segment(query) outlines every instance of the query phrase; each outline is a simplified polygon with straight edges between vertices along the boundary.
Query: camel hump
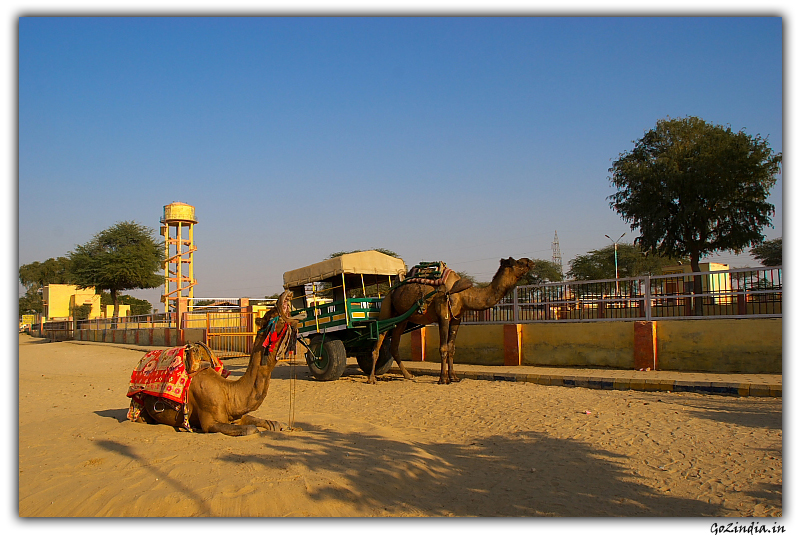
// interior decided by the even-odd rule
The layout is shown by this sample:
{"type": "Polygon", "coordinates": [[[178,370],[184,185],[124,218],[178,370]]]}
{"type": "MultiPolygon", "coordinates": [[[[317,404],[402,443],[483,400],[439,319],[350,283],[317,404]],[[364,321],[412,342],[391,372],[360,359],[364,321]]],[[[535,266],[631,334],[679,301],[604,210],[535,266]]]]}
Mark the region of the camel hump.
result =
{"type": "Polygon", "coordinates": [[[448,291],[451,295],[468,289],[472,287],[473,283],[468,279],[464,279],[460,278],[453,283],[451,287],[448,291]]]}

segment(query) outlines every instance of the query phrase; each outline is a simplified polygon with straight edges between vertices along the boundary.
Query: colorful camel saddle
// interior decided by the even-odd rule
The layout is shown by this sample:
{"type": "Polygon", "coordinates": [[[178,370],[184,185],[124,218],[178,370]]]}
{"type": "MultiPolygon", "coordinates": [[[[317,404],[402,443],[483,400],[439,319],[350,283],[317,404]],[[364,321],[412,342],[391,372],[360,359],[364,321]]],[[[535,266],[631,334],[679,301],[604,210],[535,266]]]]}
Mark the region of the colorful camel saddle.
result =
{"type": "Polygon", "coordinates": [[[404,279],[403,283],[413,283],[429,285],[443,291],[447,294],[457,293],[469,288],[473,285],[469,280],[460,278],[458,274],[446,266],[444,262],[439,261],[437,262],[422,262],[411,268],[404,279]]]}
{"type": "Polygon", "coordinates": [[[405,280],[410,283],[426,284],[432,286],[440,286],[445,284],[448,277],[453,271],[443,262],[421,262],[410,269],[405,280]]]}
{"type": "MultiPolygon", "coordinates": [[[[134,421],[138,419],[144,407],[144,395],[159,397],[168,406],[183,413],[187,392],[193,375],[203,369],[210,367],[225,377],[229,374],[220,361],[205,344],[187,344],[189,345],[148,352],[140,361],[132,372],[127,395],[131,400],[127,419],[134,421]]],[[[185,414],[184,427],[191,430],[185,414]]]]}

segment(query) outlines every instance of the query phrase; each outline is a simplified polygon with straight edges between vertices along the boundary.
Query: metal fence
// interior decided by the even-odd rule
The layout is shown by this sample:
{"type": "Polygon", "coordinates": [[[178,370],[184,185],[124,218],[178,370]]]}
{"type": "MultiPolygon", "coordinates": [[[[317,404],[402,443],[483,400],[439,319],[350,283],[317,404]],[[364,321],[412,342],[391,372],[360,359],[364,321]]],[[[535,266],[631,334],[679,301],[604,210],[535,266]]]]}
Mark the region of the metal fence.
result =
{"type": "MultiPolygon", "coordinates": [[[[263,315],[263,310],[256,310],[249,312],[244,312],[237,309],[225,311],[205,311],[199,310],[186,312],[183,319],[182,328],[187,329],[204,329],[206,334],[206,341],[215,354],[223,358],[251,354],[257,329],[255,319],[263,315]]],[[[266,305],[256,305],[256,309],[262,308],[267,309],[266,305]]]]}
{"type": "Polygon", "coordinates": [[[124,330],[139,329],[162,328],[177,328],[178,325],[176,313],[161,313],[154,314],[131,316],[126,316],[115,318],[96,318],[77,321],[78,329],[103,330],[124,330]]]}
{"type": "MultiPolygon", "coordinates": [[[[749,268],[589,281],[568,281],[516,287],[493,308],[483,311],[464,311],[462,322],[466,324],[546,322],[575,322],[764,317],[782,317],[782,266],[761,268],[749,268]]],[[[101,318],[77,321],[77,329],[116,330],[162,328],[205,329],[212,349],[225,357],[250,353],[255,332],[255,317],[274,304],[274,299],[250,299],[253,312],[243,312],[237,299],[214,299],[211,303],[191,303],[190,310],[179,319],[176,312],[114,318],[101,318]]],[[[54,340],[72,339],[73,321],[53,321],[41,324],[42,334],[54,340]]],[[[39,326],[34,324],[32,331],[37,331],[39,326]]]]}
{"type": "Polygon", "coordinates": [[[41,323],[41,328],[42,336],[53,341],[73,340],[73,331],[74,323],[71,321],[52,321],[50,322],[41,323]]]}
{"type": "Polygon", "coordinates": [[[782,317],[782,266],[761,268],[749,268],[589,281],[568,281],[516,287],[493,308],[483,311],[464,311],[463,323],[581,322],[627,320],[728,318],[759,317],[782,317]]]}

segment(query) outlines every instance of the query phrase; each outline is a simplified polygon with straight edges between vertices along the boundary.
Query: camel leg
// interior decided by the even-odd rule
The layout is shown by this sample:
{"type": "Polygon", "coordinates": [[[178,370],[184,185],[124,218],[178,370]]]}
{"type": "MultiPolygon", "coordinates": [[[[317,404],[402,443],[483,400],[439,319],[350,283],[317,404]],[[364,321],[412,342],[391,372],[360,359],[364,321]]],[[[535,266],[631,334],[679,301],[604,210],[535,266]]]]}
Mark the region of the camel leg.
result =
{"type": "Polygon", "coordinates": [[[450,322],[440,318],[439,324],[440,344],[441,369],[440,378],[437,384],[450,384],[450,378],[446,370],[446,367],[449,360],[449,342],[448,344],[450,322]]]}
{"type": "Polygon", "coordinates": [[[258,428],[254,425],[241,425],[215,422],[206,429],[203,432],[212,433],[218,432],[230,436],[245,436],[259,433],[258,428]]]}
{"type": "Polygon", "coordinates": [[[400,323],[392,331],[390,350],[393,357],[405,379],[411,380],[415,378],[405,367],[399,356],[399,348],[401,337],[406,326],[407,322],[400,323]]]}
{"type": "Polygon", "coordinates": [[[283,431],[284,428],[283,425],[276,421],[269,420],[258,418],[248,414],[243,416],[238,423],[240,425],[254,425],[265,429],[271,431],[283,431]]]}
{"type": "Polygon", "coordinates": [[[381,347],[388,332],[385,332],[381,334],[380,333],[372,351],[372,367],[370,375],[368,379],[368,384],[376,384],[375,369],[381,347]]]}
{"type": "Polygon", "coordinates": [[[210,433],[218,432],[230,436],[243,436],[255,434],[259,432],[256,425],[240,425],[229,423],[218,422],[211,414],[203,412],[197,415],[203,432],[210,433]]]}
{"type": "Polygon", "coordinates": [[[175,427],[181,427],[183,422],[183,415],[164,402],[159,397],[147,395],[144,401],[144,408],[141,414],[147,423],[156,423],[163,424],[175,427]]]}
{"type": "Polygon", "coordinates": [[[460,380],[455,373],[453,365],[453,361],[455,354],[455,340],[461,321],[454,318],[451,319],[448,331],[448,373],[450,382],[459,382],[460,380]]]}

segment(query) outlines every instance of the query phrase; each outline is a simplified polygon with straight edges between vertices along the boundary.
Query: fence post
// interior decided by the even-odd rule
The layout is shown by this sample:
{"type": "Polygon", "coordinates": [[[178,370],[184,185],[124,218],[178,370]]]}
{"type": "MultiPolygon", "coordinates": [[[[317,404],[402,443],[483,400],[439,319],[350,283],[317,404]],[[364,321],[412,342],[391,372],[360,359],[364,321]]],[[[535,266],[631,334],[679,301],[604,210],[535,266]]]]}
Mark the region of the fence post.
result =
{"type": "Polygon", "coordinates": [[[522,325],[518,323],[513,324],[503,324],[504,366],[518,366],[522,365],[522,350],[521,337],[522,325]]]}
{"type": "Polygon", "coordinates": [[[747,305],[746,295],[743,293],[737,293],[736,297],[737,311],[737,315],[747,315],[747,308],[746,303],[747,305]]]}
{"type": "Polygon", "coordinates": [[[188,310],[188,298],[184,297],[178,297],[176,305],[176,320],[177,334],[176,332],[177,345],[185,345],[185,323],[188,310]]]}
{"type": "Polygon", "coordinates": [[[652,321],[652,306],[651,283],[651,279],[650,275],[648,275],[643,277],[643,281],[645,285],[644,294],[645,316],[645,321],[652,321]]]}
{"type": "MultiPolygon", "coordinates": [[[[254,331],[253,324],[253,307],[249,302],[249,298],[240,298],[239,302],[240,308],[240,324],[245,332],[250,333],[254,331]]],[[[253,352],[253,344],[254,338],[247,336],[244,341],[245,345],[244,353],[249,354],[253,352]]]]}
{"type": "Polygon", "coordinates": [[[410,342],[411,350],[411,361],[425,361],[426,337],[426,326],[411,332],[410,334],[411,338],[410,342]]]}
{"type": "Polygon", "coordinates": [[[519,287],[515,287],[513,293],[513,323],[518,323],[519,319],[519,302],[518,293],[519,287]]]}
{"type": "Polygon", "coordinates": [[[658,363],[657,354],[657,323],[650,321],[634,321],[634,364],[635,370],[657,370],[658,363]]]}

